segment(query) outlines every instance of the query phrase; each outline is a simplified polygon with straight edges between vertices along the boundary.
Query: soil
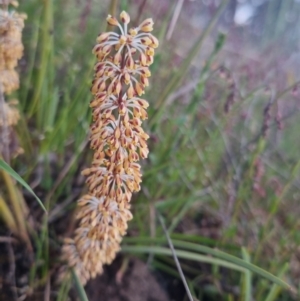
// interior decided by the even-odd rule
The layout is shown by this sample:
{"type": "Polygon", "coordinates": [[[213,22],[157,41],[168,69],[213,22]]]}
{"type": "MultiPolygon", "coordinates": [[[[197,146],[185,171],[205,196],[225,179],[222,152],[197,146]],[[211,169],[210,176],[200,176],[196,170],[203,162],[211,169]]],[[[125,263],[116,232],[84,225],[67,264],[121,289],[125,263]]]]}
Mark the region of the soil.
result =
{"type": "Polygon", "coordinates": [[[101,276],[89,282],[86,289],[90,301],[99,301],[103,300],[116,301],[167,301],[171,300],[167,294],[166,290],[158,280],[158,276],[151,272],[145,263],[138,259],[134,258],[129,261],[128,267],[123,275],[116,269],[120,265],[119,260],[109,268],[107,268],[105,273],[101,276]]]}
{"type": "MultiPolygon", "coordinates": [[[[105,267],[104,273],[100,276],[93,280],[89,281],[85,289],[87,293],[89,301],[172,301],[176,301],[183,300],[185,292],[181,281],[157,271],[151,271],[145,262],[137,258],[130,258],[124,269],[124,261],[126,261],[122,255],[119,255],[112,265],[105,267]]],[[[56,301],[58,293],[58,287],[49,284],[50,290],[50,299],[45,298],[45,291],[48,289],[43,285],[36,289],[31,295],[28,286],[29,279],[28,279],[30,267],[33,260],[25,246],[17,243],[15,239],[11,242],[1,241],[0,246],[0,301],[19,301],[23,300],[32,301],[38,301],[43,300],[56,301]]],[[[70,297],[67,301],[79,301],[77,292],[73,287],[70,292],[70,297]]],[[[55,282],[55,273],[53,276],[50,282],[55,282]]]]}

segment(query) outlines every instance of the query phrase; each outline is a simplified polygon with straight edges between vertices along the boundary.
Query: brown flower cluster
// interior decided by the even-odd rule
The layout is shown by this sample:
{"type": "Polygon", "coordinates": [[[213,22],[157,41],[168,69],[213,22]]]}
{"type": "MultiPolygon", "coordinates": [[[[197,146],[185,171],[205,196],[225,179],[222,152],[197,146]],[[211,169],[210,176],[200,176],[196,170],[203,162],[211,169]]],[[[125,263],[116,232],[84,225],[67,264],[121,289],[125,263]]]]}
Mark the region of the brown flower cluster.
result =
{"type": "Polygon", "coordinates": [[[24,19],[27,17],[23,14],[19,14],[14,11],[10,11],[8,6],[11,5],[17,6],[19,2],[10,0],[0,0],[0,153],[7,161],[13,152],[15,155],[20,153],[23,149],[18,148],[18,152],[14,152],[10,147],[12,144],[14,130],[11,127],[17,124],[19,117],[19,113],[17,109],[14,105],[18,103],[15,99],[9,103],[5,103],[4,94],[9,94],[19,88],[19,77],[17,72],[15,69],[19,60],[23,55],[22,32],[24,25],[24,19]]]}
{"type": "Polygon", "coordinates": [[[141,126],[142,120],[147,119],[147,112],[148,102],[141,98],[150,76],[149,65],[153,62],[154,48],[158,47],[158,40],[150,33],[153,28],[153,19],[146,19],[136,28],[127,29],[130,18],[126,12],[122,12],[120,16],[121,22],[109,15],[107,19],[108,24],[119,28],[119,33],[111,32],[103,33],[98,36],[96,45],[93,50],[98,60],[95,66],[95,74],[91,90],[94,97],[90,104],[93,111],[93,123],[91,127],[91,147],[94,151],[92,166],[82,172],[87,178],[89,192],[78,201],[79,208],[77,217],[79,222],[74,239],[66,239],[63,249],[63,257],[76,272],[83,284],[102,272],[103,265],[111,263],[120,248],[121,239],[126,233],[128,221],[133,217],[130,211],[130,202],[133,192],[140,191],[141,175],[140,166],[137,162],[140,158],[145,159],[148,154],[148,148],[146,142],[149,136],[144,132],[141,126]]]}
{"type": "Polygon", "coordinates": [[[18,61],[23,55],[22,32],[24,25],[24,19],[26,18],[24,14],[19,14],[13,11],[9,11],[8,9],[0,9],[0,81],[1,89],[2,93],[9,94],[19,88],[19,78],[18,74],[15,69],[17,65],[18,61]]]}
{"type": "Polygon", "coordinates": [[[0,116],[3,118],[0,118],[0,127],[4,126],[8,127],[16,125],[20,117],[19,111],[18,110],[15,106],[17,103],[16,99],[8,103],[4,102],[0,104],[1,115],[0,116]]]}

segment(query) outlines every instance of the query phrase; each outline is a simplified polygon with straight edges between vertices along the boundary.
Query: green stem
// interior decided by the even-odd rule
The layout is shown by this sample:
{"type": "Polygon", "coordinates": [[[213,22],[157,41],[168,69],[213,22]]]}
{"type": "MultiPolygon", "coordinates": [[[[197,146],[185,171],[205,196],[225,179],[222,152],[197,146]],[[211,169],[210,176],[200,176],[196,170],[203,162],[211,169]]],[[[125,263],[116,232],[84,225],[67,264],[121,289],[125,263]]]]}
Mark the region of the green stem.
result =
{"type": "Polygon", "coordinates": [[[43,15],[44,21],[42,26],[41,45],[40,44],[41,54],[40,65],[38,70],[36,87],[34,91],[32,102],[29,113],[29,116],[32,116],[38,110],[38,119],[40,127],[43,118],[41,105],[43,103],[41,100],[43,86],[47,78],[46,76],[49,63],[50,56],[49,55],[51,50],[53,35],[53,21],[52,23],[53,18],[52,14],[53,14],[52,0],[44,0],[44,13],[43,15]]]}

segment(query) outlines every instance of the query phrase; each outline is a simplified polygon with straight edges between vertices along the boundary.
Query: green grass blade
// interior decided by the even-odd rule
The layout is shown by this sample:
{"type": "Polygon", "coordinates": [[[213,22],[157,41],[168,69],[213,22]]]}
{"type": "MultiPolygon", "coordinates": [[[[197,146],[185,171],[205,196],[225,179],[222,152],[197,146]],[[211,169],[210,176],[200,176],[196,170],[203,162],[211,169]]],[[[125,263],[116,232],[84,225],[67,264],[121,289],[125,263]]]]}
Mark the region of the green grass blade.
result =
{"type": "Polygon", "coordinates": [[[2,169],[9,174],[16,180],[32,194],[36,199],[43,210],[47,213],[47,211],[42,202],[38,197],[27,183],[11,168],[6,162],[1,159],[0,160],[0,168],[2,169]]]}
{"type": "MultiPolygon", "coordinates": [[[[234,267],[238,267],[238,270],[243,271],[247,269],[275,283],[295,293],[296,289],[284,281],[270,273],[262,269],[257,266],[247,262],[235,256],[226,253],[219,250],[196,244],[174,240],[171,241],[175,247],[179,247],[191,250],[208,254],[220,258],[228,263],[232,263],[234,267]]],[[[167,241],[164,239],[152,239],[148,237],[147,239],[140,238],[139,240],[140,242],[149,243],[157,242],[161,243],[167,241]]],[[[142,246],[140,250],[136,248],[137,252],[146,252],[146,250],[150,250],[150,246],[148,247],[142,246]]],[[[134,252],[135,247],[124,246],[122,249],[130,252],[130,251],[134,252]]]]}
{"type": "Polygon", "coordinates": [[[71,279],[69,278],[65,278],[67,279],[64,279],[60,286],[58,293],[57,301],[64,301],[68,299],[68,293],[70,289],[71,283],[71,279]]]}
{"type": "MultiPolygon", "coordinates": [[[[246,269],[238,265],[219,259],[208,256],[195,253],[187,251],[177,250],[175,250],[175,253],[178,258],[193,260],[210,264],[213,264],[228,268],[234,270],[242,272],[246,272],[246,269]]],[[[168,255],[172,256],[173,254],[171,250],[167,248],[162,247],[148,246],[123,246],[121,251],[128,253],[151,253],[161,255],[168,255]]]]}
{"type": "Polygon", "coordinates": [[[36,263],[40,262],[45,261],[46,264],[42,265],[42,269],[46,268],[47,270],[47,257],[46,259],[45,254],[44,250],[46,249],[45,244],[46,246],[49,237],[48,236],[48,221],[47,216],[43,218],[42,227],[40,235],[36,237],[35,241],[36,243],[36,259],[30,270],[29,277],[29,279],[30,287],[34,287],[34,281],[35,283],[38,268],[38,264],[36,263]]]}
{"type": "MultiPolygon", "coordinates": [[[[278,300],[278,296],[282,289],[278,284],[273,284],[269,292],[267,297],[266,297],[265,301],[274,301],[278,300]]],[[[287,265],[286,263],[280,272],[279,275],[280,278],[283,278],[287,271],[289,267],[288,263],[287,265]]]]}
{"type": "MultiPolygon", "coordinates": [[[[250,301],[252,300],[251,296],[252,294],[251,289],[252,291],[252,274],[250,270],[247,270],[244,275],[244,277],[242,285],[242,300],[246,301],[250,301]]],[[[243,247],[242,250],[242,255],[244,260],[250,264],[250,256],[247,250],[243,247]]]]}
{"type": "Polygon", "coordinates": [[[36,18],[33,21],[33,25],[32,27],[33,29],[30,35],[31,38],[29,43],[24,45],[25,49],[31,50],[29,52],[27,64],[28,64],[28,72],[21,82],[22,86],[21,87],[21,93],[20,97],[23,101],[21,103],[23,110],[28,107],[29,100],[30,84],[33,80],[34,72],[34,64],[36,60],[37,54],[37,49],[39,37],[39,30],[41,19],[41,9],[37,9],[35,13],[36,18]]]}
{"type": "Polygon", "coordinates": [[[41,25],[41,52],[40,65],[38,71],[35,89],[34,88],[34,93],[32,98],[30,110],[30,117],[38,108],[38,117],[41,123],[42,118],[41,113],[41,106],[43,105],[43,101],[41,101],[41,97],[44,83],[49,78],[46,76],[49,66],[49,56],[51,51],[53,35],[52,10],[52,0],[47,0],[43,2],[43,16],[42,18],[43,22],[41,25]]]}
{"type": "Polygon", "coordinates": [[[77,290],[80,301],[89,301],[83,286],[82,285],[76,273],[72,268],[71,270],[72,276],[75,283],[76,290],[77,290]]]}

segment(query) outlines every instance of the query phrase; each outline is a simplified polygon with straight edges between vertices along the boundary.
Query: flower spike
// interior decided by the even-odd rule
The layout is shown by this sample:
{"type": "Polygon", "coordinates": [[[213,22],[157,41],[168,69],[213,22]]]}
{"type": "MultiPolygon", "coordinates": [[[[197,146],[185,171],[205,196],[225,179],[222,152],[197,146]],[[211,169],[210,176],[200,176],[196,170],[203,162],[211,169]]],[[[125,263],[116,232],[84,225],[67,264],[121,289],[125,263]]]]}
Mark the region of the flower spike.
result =
{"type": "Polygon", "coordinates": [[[123,11],[120,15],[121,23],[115,18],[109,15],[106,20],[108,24],[119,28],[119,33],[111,32],[101,33],[98,37],[93,52],[98,61],[94,69],[95,73],[91,89],[93,96],[90,106],[93,112],[93,122],[91,126],[90,147],[95,151],[91,166],[83,171],[89,190],[78,202],[78,226],[73,239],[66,239],[63,248],[63,257],[75,270],[83,284],[103,271],[103,265],[111,263],[120,249],[120,242],[126,233],[128,221],[132,219],[132,215],[130,211],[130,202],[133,193],[139,191],[142,177],[141,168],[138,162],[140,158],[146,159],[149,151],[146,142],[149,137],[143,130],[141,126],[142,120],[147,119],[146,109],[149,105],[147,101],[140,97],[145,93],[144,89],[149,85],[150,70],[149,65],[153,62],[154,48],[158,48],[158,40],[150,33],[153,28],[153,19],[145,19],[138,28],[128,30],[127,26],[130,21],[129,15],[123,11]]]}

